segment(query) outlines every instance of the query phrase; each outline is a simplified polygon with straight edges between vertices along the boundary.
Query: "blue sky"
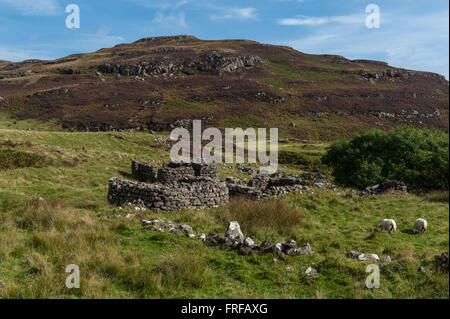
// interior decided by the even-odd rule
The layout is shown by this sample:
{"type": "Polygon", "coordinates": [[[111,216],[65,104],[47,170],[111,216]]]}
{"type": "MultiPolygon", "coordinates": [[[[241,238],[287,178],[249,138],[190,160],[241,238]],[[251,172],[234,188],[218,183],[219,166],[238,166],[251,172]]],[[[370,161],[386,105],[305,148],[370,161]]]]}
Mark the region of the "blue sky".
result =
{"type": "Polygon", "coordinates": [[[353,59],[372,59],[385,61],[394,66],[440,73],[449,76],[449,5],[447,0],[337,0],[331,1],[311,0],[109,0],[0,0],[0,59],[18,61],[31,58],[52,59],[75,53],[89,52],[121,43],[134,41],[142,37],[181,34],[191,34],[203,39],[250,39],[265,43],[288,45],[302,52],[318,54],[337,54],[353,59]],[[67,15],[64,8],[71,3],[79,5],[81,13],[81,29],[66,29],[65,22],[67,15]],[[365,27],[365,7],[371,3],[378,5],[381,11],[381,24],[379,29],[365,27]]]}

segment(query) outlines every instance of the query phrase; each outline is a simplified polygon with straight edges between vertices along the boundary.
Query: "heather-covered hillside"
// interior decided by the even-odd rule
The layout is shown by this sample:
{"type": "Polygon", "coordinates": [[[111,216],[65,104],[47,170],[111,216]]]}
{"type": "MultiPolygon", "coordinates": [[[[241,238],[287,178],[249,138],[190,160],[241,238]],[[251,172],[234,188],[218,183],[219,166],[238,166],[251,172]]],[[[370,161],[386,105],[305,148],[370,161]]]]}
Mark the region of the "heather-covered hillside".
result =
{"type": "Polygon", "coordinates": [[[441,75],[395,68],[382,62],[363,60],[349,60],[340,56],[304,54],[287,47],[267,45],[245,40],[202,41],[191,36],[145,38],[130,44],[123,44],[86,54],[77,54],[52,61],[29,60],[18,63],[0,61],[0,114],[12,129],[25,120],[38,120],[53,123],[63,129],[87,131],[128,130],[166,130],[175,124],[188,125],[190,119],[203,119],[207,124],[222,127],[279,127],[281,136],[320,140],[332,140],[345,136],[349,137],[363,128],[374,127],[388,129],[403,124],[448,130],[448,81],[441,75]]]}

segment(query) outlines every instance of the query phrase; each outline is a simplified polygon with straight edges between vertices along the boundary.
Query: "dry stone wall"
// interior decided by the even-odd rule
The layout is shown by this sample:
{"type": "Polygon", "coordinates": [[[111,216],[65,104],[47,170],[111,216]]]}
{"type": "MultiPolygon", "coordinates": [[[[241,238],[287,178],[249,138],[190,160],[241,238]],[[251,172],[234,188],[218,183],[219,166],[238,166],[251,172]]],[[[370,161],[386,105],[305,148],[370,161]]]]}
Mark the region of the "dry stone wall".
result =
{"type": "Polygon", "coordinates": [[[130,203],[142,203],[148,208],[157,211],[161,210],[168,211],[186,209],[192,210],[216,207],[226,204],[229,198],[229,193],[226,183],[208,177],[186,176],[179,180],[168,184],[153,184],[139,183],[127,181],[116,178],[111,178],[109,182],[108,201],[112,204],[121,206],[130,203]]]}
{"type": "Polygon", "coordinates": [[[153,183],[157,181],[158,170],[155,166],[148,164],[138,162],[134,160],[132,162],[132,176],[138,180],[142,182],[148,182],[153,183]]]}
{"type": "Polygon", "coordinates": [[[218,179],[218,170],[217,166],[209,164],[185,163],[179,163],[171,162],[160,168],[149,164],[143,163],[133,160],[132,163],[132,177],[142,182],[146,182],[155,183],[153,182],[170,183],[179,180],[186,176],[208,177],[214,179],[218,179]]]}
{"type": "Polygon", "coordinates": [[[201,209],[215,207],[223,205],[227,203],[229,198],[229,192],[226,183],[218,181],[218,169],[215,165],[206,164],[184,163],[169,163],[160,168],[149,164],[141,163],[137,161],[132,161],[132,176],[142,183],[127,181],[116,178],[111,178],[109,182],[108,201],[112,204],[121,206],[130,203],[140,204],[150,209],[157,210],[162,210],[201,209]],[[149,182],[149,184],[142,182],[149,182]]]}

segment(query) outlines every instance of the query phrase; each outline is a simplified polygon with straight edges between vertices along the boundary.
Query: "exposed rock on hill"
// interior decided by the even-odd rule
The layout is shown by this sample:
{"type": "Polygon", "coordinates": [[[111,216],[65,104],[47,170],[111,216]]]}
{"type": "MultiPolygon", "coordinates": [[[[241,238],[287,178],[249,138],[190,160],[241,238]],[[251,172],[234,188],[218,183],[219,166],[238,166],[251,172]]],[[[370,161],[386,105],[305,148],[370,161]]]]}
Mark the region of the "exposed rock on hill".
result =
{"type": "Polygon", "coordinates": [[[86,54],[76,54],[52,61],[30,60],[16,63],[4,61],[0,62],[0,112],[6,112],[18,120],[35,119],[46,121],[56,119],[63,128],[70,130],[96,131],[112,130],[125,131],[148,130],[167,130],[181,123],[189,124],[191,119],[209,119],[207,125],[219,127],[283,127],[280,133],[298,138],[329,140],[351,135],[361,129],[374,127],[386,130],[404,123],[418,127],[431,127],[448,131],[449,88],[448,81],[438,74],[395,68],[383,62],[364,60],[349,60],[342,56],[305,54],[288,47],[261,44],[253,41],[239,40],[204,41],[192,36],[176,36],[146,38],[127,44],[121,44],[86,54]]]}
{"type": "MultiPolygon", "coordinates": [[[[254,66],[264,61],[258,56],[245,56],[235,55],[223,52],[204,53],[199,56],[192,56],[183,61],[174,61],[166,56],[159,60],[138,62],[134,64],[106,63],[99,65],[98,70],[103,73],[118,73],[125,76],[154,75],[172,74],[179,71],[189,75],[198,71],[219,74],[226,72],[231,72],[238,69],[246,67],[254,66]]],[[[173,52],[177,50],[170,50],[165,47],[163,51],[152,51],[155,52],[173,52]]]]}

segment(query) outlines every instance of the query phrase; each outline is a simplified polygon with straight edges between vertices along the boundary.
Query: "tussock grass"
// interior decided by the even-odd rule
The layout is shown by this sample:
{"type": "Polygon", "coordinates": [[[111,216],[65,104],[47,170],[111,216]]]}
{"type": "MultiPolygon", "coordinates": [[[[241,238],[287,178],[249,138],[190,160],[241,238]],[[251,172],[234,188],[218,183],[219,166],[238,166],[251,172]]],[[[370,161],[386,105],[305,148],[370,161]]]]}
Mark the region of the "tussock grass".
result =
{"type": "Polygon", "coordinates": [[[202,254],[191,254],[185,251],[176,251],[168,253],[162,257],[161,261],[155,270],[158,278],[158,281],[163,288],[168,289],[192,288],[197,289],[203,288],[209,282],[211,275],[211,270],[207,264],[207,258],[202,254]]]}
{"type": "Polygon", "coordinates": [[[281,236],[286,235],[291,235],[293,228],[298,227],[302,224],[303,219],[303,215],[298,208],[289,205],[282,201],[276,200],[255,201],[244,197],[240,197],[231,200],[229,204],[217,215],[227,226],[230,221],[238,221],[242,230],[246,235],[259,237],[267,233],[273,233],[281,236]]]}
{"type": "Polygon", "coordinates": [[[431,202],[436,202],[449,203],[449,192],[441,191],[435,191],[425,195],[425,199],[431,202]]]}

